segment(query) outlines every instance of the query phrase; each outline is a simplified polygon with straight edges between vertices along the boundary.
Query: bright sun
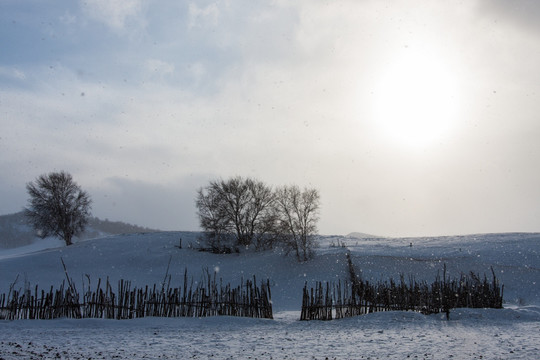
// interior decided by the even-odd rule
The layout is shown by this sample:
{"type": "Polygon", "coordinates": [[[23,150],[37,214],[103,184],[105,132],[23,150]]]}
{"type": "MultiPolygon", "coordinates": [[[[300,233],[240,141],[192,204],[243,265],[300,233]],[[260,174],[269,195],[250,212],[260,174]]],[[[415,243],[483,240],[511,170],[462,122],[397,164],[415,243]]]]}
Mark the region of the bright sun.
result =
{"type": "Polygon", "coordinates": [[[375,91],[374,116],[378,128],[384,136],[389,137],[391,141],[414,147],[424,148],[443,139],[448,133],[456,120],[458,108],[457,86],[455,77],[450,70],[444,63],[435,57],[422,54],[408,54],[400,57],[386,68],[375,91]]]}

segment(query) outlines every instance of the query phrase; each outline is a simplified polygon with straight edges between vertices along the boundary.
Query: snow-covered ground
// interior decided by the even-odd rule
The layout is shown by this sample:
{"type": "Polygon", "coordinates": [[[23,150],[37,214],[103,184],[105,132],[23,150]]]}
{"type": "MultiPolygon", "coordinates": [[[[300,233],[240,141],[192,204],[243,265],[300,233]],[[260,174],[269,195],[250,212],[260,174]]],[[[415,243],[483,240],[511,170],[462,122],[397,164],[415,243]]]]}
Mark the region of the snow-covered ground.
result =
{"type": "MultiPolygon", "coordinates": [[[[202,318],[148,318],[122,321],[94,319],[77,320],[67,319],[32,321],[0,321],[0,359],[32,358],[97,359],[169,358],[230,359],[387,359],[423,358],[432,359],[538,359],[540,347],[540,234],[498,234],[432,238],[390,239],[362,239],[333,236],[323,237],[314,260],[301,264],[277,251],[257,253],[248,249],[239,254],[215,255],[190,249],[189,244],[196,246],[198,233],[169,232],[116,236],[84,241],[69,247],[38,248],[34,247],[0,252],[0,293],[7,291],[18,275],[17,288],[24,288],[25,282],[45,288],[61,283],[65,277],[60,259],[64,259],[70,275],[80,286],[89,277],[93,285],[101,278],[109,277],[113,283],[122,278],[132,281],[132,287],[161,283],[171,259],[172,286],[180,285],[185,267],[196,281],[206,267],[234,286],[244,278],[270,279],[275,320],[224,317],[202,318]],[[411,312],[387,312],[328,322],[298,322],[302,289],[305,282],[326,281],[348,278],[345,257],[347,249],[365,278],[376,280],[398,278],[401,273],[432,281],[446,263],[449,276],[459,276],[460,272],[474,271],[491,275],[491,266],[504,285],[505,309],[454,309],[449,322],[441,315],[426,316],[411,312]],[[183,249],[176,247],[181,237],[183,249]]],[[[46,246],[58,246],[62,244],[52,242],[46,246]]]]}

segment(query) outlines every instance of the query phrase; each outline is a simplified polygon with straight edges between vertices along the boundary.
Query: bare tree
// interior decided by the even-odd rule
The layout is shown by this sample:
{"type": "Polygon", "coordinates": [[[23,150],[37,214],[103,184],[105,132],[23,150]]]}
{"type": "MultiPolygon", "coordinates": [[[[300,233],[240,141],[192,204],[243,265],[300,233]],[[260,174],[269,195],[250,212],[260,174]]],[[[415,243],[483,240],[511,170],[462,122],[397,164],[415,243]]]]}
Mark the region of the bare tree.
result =
{"type": "Polygon", "coordinates": [[[283,243],[288,251],[293,251],[299,261],[307,261],[311,256],[317,230],[318,213],[320,205],[320,199],[319,192],[315,189],[306,189],[302,190],[297,186],[285,186],[273,191],[271,187],[260,181],[249,178],[235,177],[230,179],[212,181],[205,187],[198,190],[196,202],[201,227],[205,230],[207,243],[211,246],[213,251],[223,251],[225,247],[230,246],[230,240],[234,239],[235,246],[246,246],[254,244],[257,249],[270,249],[278,242],[283,243]]]}
{"type": "Polygon", "coordinates": [[[314,189],[307,189],[301,190],[297,185],[280,187],[276,192],[276,207],[278,215],[278,222],[279,234],[287,249],[294,252],[299,261],[307,261],[312,255],[312,251],[315,244],[315,236],[317,232],[317,222],[319,218],[320,198],[318,190],[314,189]]]}
{"type": "Polygon", "coordinates": [[[251,239],[248,231],[246,218],[247,216],[246,212],[251,200],[251,195],[245,180],[241,177],[235,177],[226,181],[222,180],[215,182],[211,182],[210,186],[215,188],[218,194],[222,208],[229,222],[231,232],[236,238],[237,245],[244,246],[251,244],[251,239]]]}
{"type": "Polygon", "coordinates": [[[275,197],[271,187],[260,181],[248,178],[244,181],[247,187],[250,200],[247,204],[244,212],[243,225],[245,229],[246,238],[251,239],[251,242],[255,244],[258,249],[271,248],[273,236],[275,220],[275,213],[273,205],[275,197]]]}
{"type": "Polygon", "coordinates": [[[196,202],[201,227],[206,231],[209,244],[212,245],[222,246],[222,240],[234,237],[236,246],[246,246],[254,244],[259,248],[264,248],[268,246],[268,240],[273,229],[274,214],[271,206],[274,200],[274,195],[271,188],[262,182],[251,178],[235,177],[227,180],[212,181],[204,188],[198,190],[196,202]]]}
{"type": "Polygon", "coordinates": [[[71,174],[63,172],[53,172],[39,176],[35,181],[27,184],[26,187],[30,197],[25,213],[30,223],[42,238],[52,235],[60,238],[65,241],[66,245],[71,245],[73,237],[83,232],[87,224],[90,217],[91,201],[89,194],[81,189],[73,180],[71,174]]]}
{"type": "Polygon", "coordinates": [[[201,228],[205,230],[206,241],[214,252],[221,252],[224,248],[229,247],[229,220],[220,201],[219,195],[214,187],[209,186],[204,189],[200,188],[197,193],[196,204],[201,228]]]}

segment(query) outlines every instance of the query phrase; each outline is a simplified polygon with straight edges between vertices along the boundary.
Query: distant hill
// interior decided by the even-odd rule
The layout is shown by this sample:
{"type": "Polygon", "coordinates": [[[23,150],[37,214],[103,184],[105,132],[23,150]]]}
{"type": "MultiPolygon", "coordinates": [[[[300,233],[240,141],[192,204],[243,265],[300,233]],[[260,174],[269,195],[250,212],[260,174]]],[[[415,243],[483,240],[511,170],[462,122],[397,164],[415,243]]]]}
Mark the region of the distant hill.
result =
{"type": "Polygon", "coordinates": [[[354,232],[347,234],[346,237],[350,238],[365,239],[380,238],[380,236],[358,232],[354,232]]]}
{"type": "MultiPolygon", "coordinates": [[[[0,216],[0,248],[13,248],[31,244],[39,239],[30,225],[28,224],[23,212],[20,212],[12,214],[0,216]]],[[[75,239],[86,239],[109,235],[126,234],[155,232],[159,230],[139,226],[117,221],[102,220],[96,217],[92,217],[84,233],[75,239]]]]}

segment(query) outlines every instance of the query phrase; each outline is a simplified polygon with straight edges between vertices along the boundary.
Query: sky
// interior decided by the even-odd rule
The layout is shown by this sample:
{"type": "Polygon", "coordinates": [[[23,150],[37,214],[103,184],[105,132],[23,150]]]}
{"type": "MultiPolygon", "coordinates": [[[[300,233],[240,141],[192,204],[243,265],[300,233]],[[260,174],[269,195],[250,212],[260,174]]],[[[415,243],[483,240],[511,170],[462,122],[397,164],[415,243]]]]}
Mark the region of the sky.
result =
{"type": "Polygon", "coordinates": [[[423,236],[540,231],[540,3],[534,0],[404,1],[296,1],[58,0],[1,0],[0,11],[0,215],[21,211],[29,198],[24,185],[42,174],[62,170],[71,173],[75,181],[93,197],[92,215],[164,230],[199,230],[194,199],[197,189],[216,179],[236,176],[253,177],[273,186],[294,184],[319,190],[321,197],[319,232],[326,235],[361,232],[383,236],[423,236]]]}

